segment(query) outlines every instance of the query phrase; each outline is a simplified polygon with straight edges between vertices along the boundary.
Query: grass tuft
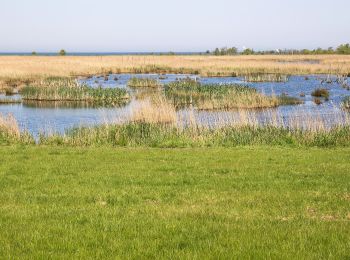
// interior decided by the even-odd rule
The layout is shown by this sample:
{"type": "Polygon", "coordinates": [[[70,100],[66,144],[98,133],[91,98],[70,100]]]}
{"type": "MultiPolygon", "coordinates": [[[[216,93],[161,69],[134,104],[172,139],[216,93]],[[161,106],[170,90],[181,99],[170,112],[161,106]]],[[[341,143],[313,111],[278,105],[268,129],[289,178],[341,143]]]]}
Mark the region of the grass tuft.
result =
{"type": "Polygon", "coordinates": [[[25,132],[21,132],[17,122],[15,118],[10,114],[8,115],[4,115],[0,114],[0,144],[2,145],[7,144],[30,144],[34,143],[34,139],[29,133],[25,132]]]}
{"type": "Polygon", "coordinates": [[[316,89],[310,94],[314,97],[321,97],[326,99],[324,100],[328,100],[330,95],[329,90],[328,90],[324,88],[318,88],[316,89]]]}

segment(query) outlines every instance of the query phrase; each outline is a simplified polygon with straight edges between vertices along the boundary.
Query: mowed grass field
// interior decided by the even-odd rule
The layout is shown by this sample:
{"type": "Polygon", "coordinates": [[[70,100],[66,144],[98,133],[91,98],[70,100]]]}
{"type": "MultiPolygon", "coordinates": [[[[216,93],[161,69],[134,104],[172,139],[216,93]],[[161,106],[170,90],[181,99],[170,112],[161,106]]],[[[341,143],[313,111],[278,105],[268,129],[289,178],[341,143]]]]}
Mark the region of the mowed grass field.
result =
{"type": "Polygon", "coordinates": [[[155,259],[162,258],[185,259],[231,258],[320,259],[350,259],[350,148],[321,149],[315,148],[246,147],[232,148],[179,149],[121,148],[82,148],[18,146],[2,146],[0,152],[0,259],[26,259],[71,258],[88,259],[116,258],[155,259]]]}

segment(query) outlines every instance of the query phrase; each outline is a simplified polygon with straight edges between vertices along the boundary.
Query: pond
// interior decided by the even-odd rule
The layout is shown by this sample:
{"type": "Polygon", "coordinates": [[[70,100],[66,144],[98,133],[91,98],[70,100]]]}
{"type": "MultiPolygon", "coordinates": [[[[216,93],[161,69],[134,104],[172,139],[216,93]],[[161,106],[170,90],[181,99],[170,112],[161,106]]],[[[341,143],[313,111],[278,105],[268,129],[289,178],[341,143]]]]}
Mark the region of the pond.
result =
{"type": "MultiPolygon", "coordinates": [[[[286,95],[299,98],[305,103],[294,106],[282,106],[272,109],[251,111],[261,120],[272,115],[277,115],[286,121],[292,116],[303,116],[307,115],[317,120],[321,118],[330,125],[337,123],[337,121],[342,120],[349,115],[348,111],[341,109],[341,102],[345,97],[350,95],[350,91],[340,85],[336,81],[336,77],[331,77],[332,83],[321,83],[322,79],[326,79],[326,75],[291,76],[287,82],[263,82],[253,83],[245,82],[243,78],[239,77],[201,77],[197,75],[184,75],[168,74],[164,75],[152,74],[112,74],[108,76],[96,76],[88,78],[79,79],[80,83],[84,83],[92,87],[115,88],[127,88],[127,82],[132,77],[142,77],[154,78],[165,84],[179,79],[190,78],[195,79],[204,84],[223,84],[234,83],[245,84],[255,88],[259,91],[268,95],[286,95]],[[313,90],[320,87],[328,89],[330,93],[329,101],[316,105],[311,94],[313,90]]],[[[128,117],[133,110],[138,104],[138,100],[133,98],[129,104],[121,107],[106,108],[100,107],[93,107],[80,104],[68,103],[52,103],[40,102],[9,104],[0,104],[0,113],[5,114],[12,114],[17,120],[22,130],[26,130],[35,135],[37,135],[42,132],[48,133],[55,132],[63,133],[66,129],[77,126],[89,125],[105,123],[117,121],[121,121],[128,117]]],[[[210,122],[215,124],[216,118],[231,118],[241,113],[237,110],[227,111],[201,111],[190,109],[183,109],[176,112],[181,115],[191,112],[199,122],[210,122]]],[[[20,96],[13,96],[14,100],[20,96]]]]}

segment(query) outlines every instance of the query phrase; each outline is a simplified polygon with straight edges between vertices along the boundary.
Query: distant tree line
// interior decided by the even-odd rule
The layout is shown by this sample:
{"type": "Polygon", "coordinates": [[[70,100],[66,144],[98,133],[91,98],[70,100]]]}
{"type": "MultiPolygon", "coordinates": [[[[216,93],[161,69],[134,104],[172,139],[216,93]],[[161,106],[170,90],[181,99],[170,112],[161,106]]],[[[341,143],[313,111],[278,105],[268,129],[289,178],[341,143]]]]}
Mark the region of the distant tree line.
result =
{"type": "MultiPolygon", "coordinates": [[[[58,55],[63,56],[65,56],[67,54],[65,50],[63,49],[61,49],[58,53],[58,55]]],[[[35,51],[32,51],[31,55],[35,56],[39,54],[35,51]]]]}
{"type": "Polygon", "coordinates": [[[239,55],[250,55],[255,54],[259,55],[276,54],[306,54],[304,55],[311,54],[350,54],[350,45],[348,42],[347,44],[343,44],[339,45],[335,50],[332,46],[326,49],[319,48],[311,50],[307,49],[303,49],[299,50],[295,49],[286,49],[282,50],[282,49],[262,51],[254,51],[253,49],[247,48],[240,52],[238,50],[236,47],[226,48],[228,47],[218,48],[217,48],[213,51],[207,51],[206,54],[216,55],[216,56],[239,55]]]}

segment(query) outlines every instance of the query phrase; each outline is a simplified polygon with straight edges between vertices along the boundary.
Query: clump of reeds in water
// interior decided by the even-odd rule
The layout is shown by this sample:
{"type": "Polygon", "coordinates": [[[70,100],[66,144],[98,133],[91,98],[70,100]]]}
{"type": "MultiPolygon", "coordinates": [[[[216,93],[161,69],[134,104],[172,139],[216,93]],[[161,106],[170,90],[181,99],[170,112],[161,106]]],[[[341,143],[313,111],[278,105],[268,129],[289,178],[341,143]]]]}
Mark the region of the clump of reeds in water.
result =
{"type": "Polygon", "coordinates": [[[350,109],[350,96],[345,97],[342,101],[342,107],[346,109],[350,109]]]}
{"type": "Polygon", "coordinates": [[[286,96],[268,96],[258,92],[257,90],[248,86],[236,84],[209,84],[203,85],[196,81],[192,80],[185,80],[171,83],[165,86],[165,93],[175,106],[179,107],[189,105],[193,105],[195,108],[204,110],[215,109],[249,108],[266,108],[275,107],[280,105],[293,104],[298,104],[301,102],[299,99],[286,96]]]}
{"type": "Polygon", "coordinates": [[[6,144],[19,143],[26,144],[35,142],[32,140],[34,140],[32,136],[26,132],[21,132],[17,122],[16,120],[11,114],[7,115],[2,115],[0,112],[0,144],[6,144]]]}
{"type": "Polygon", "coordinates": [[[135,88],[157,88],[161,86],[161,85],[156,79],[148,78],[141,78],[133,77],[128,81],[127,85],[130,87],[135,88]]]}
{"type": "Polygon", "coordinates": [[[144,123],[150,123],[175,124],[177,117],[176,111],[174,106],[168,102],[165,98],[158,95],[154,95],[149,98],[145,100],[140,101],[137,106],[132,112],[130,120],[133,122],[144,123]]]}
{"type": "Polygon", "coordinates": [[[18,94],[18,93],[17,89],[16,89],[12,87],[6,87],[3,89],[3,93],[7,96],[11,96],[17,94],[18,94]]]}
{"type": "Polygon", "coordinates": [[[44,80],[32,85],[24,87],[21,91],[22,98],[23,100],[40,101],[66,101],[85,102],[94,104],[107,105],[119,105],[128,101],[130,97],[126,90],[117,88],[104,88],[100,87],[96,88],[92,88],[86,85],[81,85],[73,79],[65,78],[56,78],[52,79],[48,79],[44,80]]]}
{"type": "Polygon", "coordinates": [[[0,104],[17,104],[22,103],[21,99],[4,98],[0,98],[0,104]]]}
{"type": "Polygon", "coordinates": [[[328,90],[324,88],[318,88],[316,89],[310,94],[314,97],[318,97],[318,98],[322,97],[323,98],[327,101],[329,100],[329,96],[330,96],[329,90],[328,90]]]}
{"type": "Polygon", "coordinates": [[[247,82],[287,82],[289,78],[287,75],[277,74],[262,74],[258,73],[254,74],[248,74],[244,76],[244,80],[247,82]]]}

